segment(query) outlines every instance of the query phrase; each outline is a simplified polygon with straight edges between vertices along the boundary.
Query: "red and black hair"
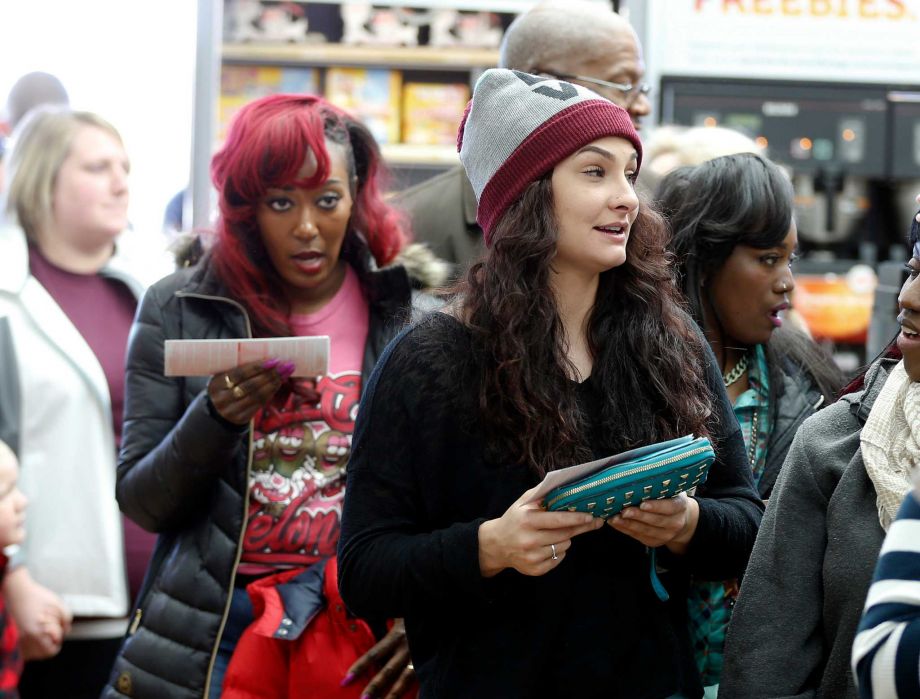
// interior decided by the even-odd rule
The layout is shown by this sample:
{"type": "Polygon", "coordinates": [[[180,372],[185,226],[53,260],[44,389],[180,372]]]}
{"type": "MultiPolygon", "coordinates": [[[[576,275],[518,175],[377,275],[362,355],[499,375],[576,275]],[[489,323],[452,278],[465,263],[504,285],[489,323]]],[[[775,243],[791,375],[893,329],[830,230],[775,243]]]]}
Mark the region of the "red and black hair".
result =
{"type": "Polygon", "coordinates": [[[384,168],[378,146],[369,130],[352,116],[314,95],[276,94],[256,100],[243,107],[233,121],[223,148],[211,160],[211,179],[219,194],[219,218],[212,255],[213,269],[230,294],[250,312],[254,334],[264,336],[289,334],[289,311],[279,278],[263,246],[256,218],[257,205],[269,188],[291,186],[316,188],[329,177],[330,161],[326,146],[327,140],[343,145],[346,151],[353,201],[352,213],[341,256],[364,277],[371,255],[378,266],[386,265],[396,257],[406,240],[402,218],[397,211],[383,201],[384,168]],[[316,161],[316,170],[309,178],[297,179],[308,157],[316,161]]]}

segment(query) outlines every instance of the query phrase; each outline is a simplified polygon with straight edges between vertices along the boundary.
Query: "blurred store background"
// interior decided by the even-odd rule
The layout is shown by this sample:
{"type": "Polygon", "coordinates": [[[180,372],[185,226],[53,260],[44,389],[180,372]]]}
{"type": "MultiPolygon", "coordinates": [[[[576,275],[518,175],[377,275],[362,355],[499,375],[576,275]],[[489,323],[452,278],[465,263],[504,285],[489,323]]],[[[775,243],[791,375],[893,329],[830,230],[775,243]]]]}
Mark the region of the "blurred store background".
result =
{"type": "MultiPolygon", "coordinates": [[[[455,129],[478,74],[497,63],[502,32],[517,14],[536,4],[527,0],[413,0],[412,4],[265,0],[45,0],[3,0],[0,21],[0,97],[26,72],[41,70],[56,74],[67,87],[73,106],[102,113],[123,132],[132,162],[132,223],[144,235],[164,235],[164,212],[172,201],[173,224],[185,229],[206,226],[212,209],[206,163],[236,110],[251,98],[278,91],[317,91],[366,119],[395,171],[394,189],[405,188],[456,164],[455,129]]],[[[732,128],[754,139],[770,157],[787,168],[794,182],[802,258],[797,264],[798,285],[794,301],[816,337],[830,344],[846,369],[869,358],[894,335],[894,299],[902,274],[904,236],[920,187],[920,7],[920,0],[620,0],[611,4],[630,19],[643,45],[654,110],[642,132],[647,139],[659,124],[732,128]]]]}
{"type": "Polygon", "coordinates": [[[193,0],[159,0],[150,3],[131,0],[93,0],[67,1],[1,0],[0,5],[0,122],[7,121],[6,97],[20,76],[35,71],[51,72],[65,85],[73,108],[95,111],[110,121],[120,130],[132,162],[132,193],[131,218],[136,229],[152,234],[159,233],[165,202],[188,181],[191,162],[197,9],[193,0]]]}

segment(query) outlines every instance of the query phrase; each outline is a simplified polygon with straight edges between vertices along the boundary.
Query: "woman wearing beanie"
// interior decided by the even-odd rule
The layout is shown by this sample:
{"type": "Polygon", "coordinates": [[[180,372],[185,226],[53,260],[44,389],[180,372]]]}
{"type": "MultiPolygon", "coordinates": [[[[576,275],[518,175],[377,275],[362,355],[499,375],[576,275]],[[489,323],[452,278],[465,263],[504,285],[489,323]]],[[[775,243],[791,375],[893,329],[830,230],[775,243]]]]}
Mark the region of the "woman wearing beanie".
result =
{"type": "Polygon", "coordinates": [[[692,320],[681,309],[665,250],[666,232],[660,219],[640,203],[633,186],[641,161],[641,145],[627,112],[582,87],[507,70],[488,70],[480,77],[459,133],[460,157],[478,197],[478,217],[489,250],[469,271],[453,303],[397,337],[384,353],[369,381],[356,425],[339,548],[340,588],[346,604],[359,616],[404,616],[422,697],[700,697],[702,693],[686,631],[685,591],[689,574],[715,580],[742,573],[763,511],[745,461],[743,441],[709,349],[692,320]],[[696,496],[643,502],[608,521],[575,512],[546,512],[533,499],[534,488],[548,471],[692,432],[711,436],[719,457],[696,496]],[[649,550],[670,573],[663,577],[674,604],[661,603],[652,587],[649,550]]]}

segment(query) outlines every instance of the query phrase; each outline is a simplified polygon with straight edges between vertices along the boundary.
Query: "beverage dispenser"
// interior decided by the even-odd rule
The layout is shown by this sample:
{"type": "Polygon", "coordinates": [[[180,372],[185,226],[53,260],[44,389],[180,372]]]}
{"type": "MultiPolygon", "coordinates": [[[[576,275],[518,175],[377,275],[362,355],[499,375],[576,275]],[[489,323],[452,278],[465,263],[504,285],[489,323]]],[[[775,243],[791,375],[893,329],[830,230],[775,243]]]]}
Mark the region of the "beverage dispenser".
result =
{"type": "Polygon", "coordinates": [[[878,86],[821,85],[788,82],[664,77],[661,86],[661,122],[699,126],[720,125],[744,132],[764,147],[768,156],[788,169],[794,185],[796,216],[802,252],[828,258],[859,259],[873,262],[880,256],[877,249],[887,247],[887,232],[877,225],[887,217],[872,214],[873,206],[885,206],[887,202],[878,183],[885,180],[888,133],[886,91],[878,86]]]}

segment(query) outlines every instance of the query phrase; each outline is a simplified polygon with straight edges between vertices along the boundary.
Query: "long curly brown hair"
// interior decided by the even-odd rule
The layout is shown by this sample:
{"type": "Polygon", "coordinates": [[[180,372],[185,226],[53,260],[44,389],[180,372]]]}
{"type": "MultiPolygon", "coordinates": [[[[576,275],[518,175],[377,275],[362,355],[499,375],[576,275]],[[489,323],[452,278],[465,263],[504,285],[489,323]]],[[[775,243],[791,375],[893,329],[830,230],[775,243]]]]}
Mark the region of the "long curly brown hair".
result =
{"type": "MultiPolygon", "coordinates": [[[[550,282],[558,235],[549,174],[530,184],[519,199],[510,206],[492,232],[492,246],[458,286],[459,314],[472,333],[474,361],[479,369],[478,402],[490,457],[527,465],[539,475],[592,457],[586,438],[586,422],[576,401],[576,384],[568,379],[574,368],[566,357],[564,334],[550,282]]],[[[588,342],[594,361],[591,380],[604,396],[601,417],[610,445],[621,450],[690,433],[706,435],[712,400],[704,378],[704,339],[683,306],[673,278],[671,256],[666,250],[667,230],[662,218],[643,204],[630,231],[626,263],[601,274],[596,301],[588,322],[588,342]]]]}

